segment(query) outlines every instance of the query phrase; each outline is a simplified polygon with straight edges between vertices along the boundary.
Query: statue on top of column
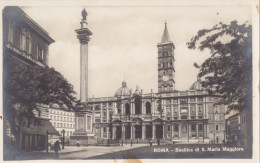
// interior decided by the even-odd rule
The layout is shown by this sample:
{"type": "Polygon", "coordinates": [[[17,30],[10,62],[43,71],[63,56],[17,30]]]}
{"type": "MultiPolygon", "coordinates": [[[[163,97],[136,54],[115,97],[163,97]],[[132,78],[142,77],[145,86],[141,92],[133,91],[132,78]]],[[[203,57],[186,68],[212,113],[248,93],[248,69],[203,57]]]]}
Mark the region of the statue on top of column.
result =
{"type": "Polygon", "coordinates": [[[82,12],[82,16],[83,20],[86,20],[87,14],[86,9],[85,11],[85,7],[82,12]]]}

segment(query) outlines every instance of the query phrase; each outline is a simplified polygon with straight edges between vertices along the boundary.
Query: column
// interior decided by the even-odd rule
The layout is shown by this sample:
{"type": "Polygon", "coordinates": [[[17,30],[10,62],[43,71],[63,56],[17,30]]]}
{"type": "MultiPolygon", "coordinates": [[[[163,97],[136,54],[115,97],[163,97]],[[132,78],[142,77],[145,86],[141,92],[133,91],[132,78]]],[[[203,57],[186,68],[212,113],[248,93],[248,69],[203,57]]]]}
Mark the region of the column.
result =
{"type": "Polygon", "coordinates": [[[152,126],[152,139],[155,139],[156,138],[156,134],[155,136],[156,132],[156,130],[155,132],[156,128],[154,123],[152,126]]]}
{"type": "Polygon", "coordinates": [[[187,124],[187,128],[188,134],[187,132],[188,137],[188,141],[189,143],[190,133],[190,126],[189,128],[190,124],[188,122],[187,124]]]}
{"type": "Polygon", "coordinates": [[[115,139],[116,137],[116,128],[117,127],[113,126],[113,130],[112,139],[115,139]]]}
{"type": "Polygon", "coordinates": [[[164,122],[163,124],[162,128],[163,126],[163,131],[162,136],[164,137],[162,137],[164,140],[166,132],[164,131],[166,131],[165,126],[166,128],[166,124],[164,122]]]}
{"type": "Polygon", "coordinates": [[[196,138],[198,138],[198,124],[196,124],[196,138]]]}
{"type": "Polygon", "coordinates": [[[107,139],[110,139],[109,127],[106,127],[106,133],[107,139]]]}
{"type": "Polygon", "coordinates": [[[146,134],[145,130],[145,128],[146,130],[145,125],[142,124],[142,139],[144,140],[146,137],[145,132],[146,134]]]}
{"type": "Polygon", "coordinates": [[[131,123],[131,139],[135,138],[133,136],[133,125],[131,123]]]}
{"type": "Polygon", "coordinates": [[[142,114],[146,114],[146,106],[142,100],[142,114]]]}
{"type": "Polygon", "coordinates": [[[173,103],[172,98],[171,100],[171,120],[172,120],[174,116],[173,103]]]}
{"type": "Polygon", "coordinates": [[[182,118],[180,116],[180,105],[175,105],[177,106],[178,114],[178,119],[182,118]]]}
{"type": "Polygon", "coordinates": [[[204,96],[203,99],[203,117],[205,120],[206,116],[206,106],[204,100],[204,96]]]}
{"type": "Polygon", "coordinates": [[[190,104],[188,104],[188,117],[186,118],[190,119],[190,104]]]}
{"type": "Polygon", "coordinates": [[[121,114],[124,115],[124,105],[123,107],[124,104],[122,102],[120,108],[121,106],[121,114]]]}
{"type": "Polygon", "coordinates": [[[181,138],[181,124],[179,124],[178,130],[179,134],[179,138],[181,138]]]}
{"type": "Polygon", "coordinates": [[[195,118],[198,119],[198,105],[196,103],[195,108],[195,118]]]}
{"type": "Polygon", "coordinates": [[[133,125],[133,139],[135,139],[135,125],[133,125]]]}
{"type": "Polygon", "coordinates": [[[125,139],[125,127],[126,126],[122,125],[122,139],[125,139]]]}
{"type": "MultiPolygon", "coordinates": [[[[80,22],[81,26],[81,28],[77,30],[76,29],[77,37],[80,42],[80,101],[84,103],[86,103],[88,100],[88,43],[90,40],[90,35],[92,35],[92,32],[87,29],[87,26],[86,17],[83,17],[82,21],[80,22]]],[[[86,11],[84,9],[83,12],[85,11],[85,15],[86,15],[86,11]]]]}
{"type": "Polygon", "coordinates": [[[175,137],[174,136],[174,128],[175,124],[171,124],[171,138],[175,137]]]}

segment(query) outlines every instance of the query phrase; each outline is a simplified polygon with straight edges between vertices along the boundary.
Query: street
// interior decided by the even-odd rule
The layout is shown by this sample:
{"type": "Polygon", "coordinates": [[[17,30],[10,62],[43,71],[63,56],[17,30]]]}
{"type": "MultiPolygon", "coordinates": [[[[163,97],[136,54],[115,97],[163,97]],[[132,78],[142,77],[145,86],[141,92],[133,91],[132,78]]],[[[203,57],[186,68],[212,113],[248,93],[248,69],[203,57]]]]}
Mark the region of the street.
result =
{"type": "MultiPolygon", "coordinates": [[[[149,158],[153,159],[186,158],[206,158],[204,157],[211,158],[247,158],[246,151],[245,153],[244,148],[234,148],[226,147],[220,144],[173,144],[175,145],[170,144],[158,146],[154,144],[151,148],[148,144],[135,144],[131,147],[130,143],[129,145],[109,147],[103,146],[84,146],[80,147],[70,146],[65,146],[65,148],[59,152],[59,159],[63,160],[64,159],[80,159],[78,160],[87,159],[140,159],[149,158]]],[[[55,159],[53,150],[50,150],[48,154],[44,151],[38,152],[31,152],[23,153],[19,159],[26,160],[51,159],[55,159]]]]}

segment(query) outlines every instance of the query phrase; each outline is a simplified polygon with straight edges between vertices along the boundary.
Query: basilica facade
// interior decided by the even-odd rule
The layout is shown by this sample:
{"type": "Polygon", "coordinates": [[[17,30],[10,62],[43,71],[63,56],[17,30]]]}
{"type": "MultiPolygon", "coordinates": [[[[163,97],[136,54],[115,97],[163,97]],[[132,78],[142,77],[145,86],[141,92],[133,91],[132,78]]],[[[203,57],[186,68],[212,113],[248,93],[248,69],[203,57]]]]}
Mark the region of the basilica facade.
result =
{"type": "Polygon", "coordinates": [[[133,91],[127,87],[127,82],[123,81],[121,86],[115,93],[114,97],[94,98],[89,98],[88,102],[92,109],[92,114],[90,118],[92,123],[92,131],[98,138],[105,139],[115,139],[119,140],[132,139],[140,140],[157,139],[161,139],[179,142],[199,142],[222,143],[224,139],[225,121],[224,113],[226,108],[222,105],[217,105],[217,103],[221,98],[221,96],[209,95],[207,91],[202,86],[200,79],[199,79],[186,91],[179,91],[175,90],[175,82],[174,78],[175,74],[174,63],[174,51],[175,47],[169,36],[166,22],[165,27],[161,42],[157,44],[158,52],[158,93],[151,92],[144,94],[142,90],[137,86],[135,91],[133,91]]]}

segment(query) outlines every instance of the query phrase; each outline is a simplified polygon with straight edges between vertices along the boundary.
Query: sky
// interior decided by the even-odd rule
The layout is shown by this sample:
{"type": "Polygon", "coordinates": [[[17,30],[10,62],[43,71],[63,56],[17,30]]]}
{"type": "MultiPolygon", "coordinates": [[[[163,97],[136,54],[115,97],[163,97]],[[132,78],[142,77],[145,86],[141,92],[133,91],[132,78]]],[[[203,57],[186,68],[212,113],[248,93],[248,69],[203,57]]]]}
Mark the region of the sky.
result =
{"type": "Polygon", "coordinates": [[[87,18],[88,28],[93,34],[89,43],[89,80],[88,86],[89,88],[88,97],[113,97],[117,89],[121,87],[123,79],[127,82],[127,87],[131,89],[135,90],[137,83],[144,93],[149,93],[152,88],[154,93],[158,91],[157,78],[158,74],[157,69],[157,59],[158,53],[157,44],[160,43],[164,28],[165,21],[167,21],[167,26],[171,41],[174,43],[175,47],[174,55],[175,59],[175,90],[187,90],[197,79],[198,70],[193,66],[194,62],[201,64],[204,60],[210,56],[209,51],[189,50],[186,44],[201,29],[210,28],[219,22],[228,23],[236,19],[239,23],[251,22],[250,7],[244,6],[220,6],[216,7],[212,6],[203,7],[179,6],[157,7],[134,6],[124,7],[79,6],[75,7],[36,7],[21,7],[25,12],[49,33],[49,35],[56,41],[49,48],[49,66],[54,68],[61,73],[73,86],[79,98],[80,80],[80,45],[76,35],[75,30],[80,28],[81,15],[81,11],[85,8],[88,14],[87,18]]]}

